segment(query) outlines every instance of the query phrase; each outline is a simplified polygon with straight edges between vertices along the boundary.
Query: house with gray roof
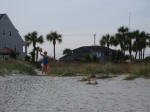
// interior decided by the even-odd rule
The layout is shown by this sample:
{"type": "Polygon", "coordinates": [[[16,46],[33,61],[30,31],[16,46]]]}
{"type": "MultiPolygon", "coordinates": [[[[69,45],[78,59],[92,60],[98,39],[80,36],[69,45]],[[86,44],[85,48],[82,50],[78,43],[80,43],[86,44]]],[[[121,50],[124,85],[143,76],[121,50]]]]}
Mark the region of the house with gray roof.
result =
{"type": "Polygon", "coordinates": [[[0,55],[2,57],[8,57],[8,53],[6,51],[10,51],[11,50],[17,52],[19,54],[19,58],[22,59],[26,56],[26,52],[25,48],[26,44],[25,42],[21,37],[18,31],[12,23],[11,21],[7,15],[8,14],[0,14],[0,52],[1,50],[0,55]],[[3,51],[4,51],[6,52],[4,54],[3,51]],[[23,50],[24,48],[24,52],[23,50]]]}
{"type": "Polygon", "coordinates": [[[62,61],[71,62],[77,61],[75,62],[79,61],[83,61],[82,60],[85,56],[89,55],[90,59],[91,58],[94,56],[95,56],[97,57],[99,62],[108,62],[112,60],[113,55],[117,53],[117,51],[115,50],[113,50],[109,48],[101,46],[85,46],[77,48],[73,50],[72,51],[72,52],[66,55],[65,55],[58,60],[62,61]]]}

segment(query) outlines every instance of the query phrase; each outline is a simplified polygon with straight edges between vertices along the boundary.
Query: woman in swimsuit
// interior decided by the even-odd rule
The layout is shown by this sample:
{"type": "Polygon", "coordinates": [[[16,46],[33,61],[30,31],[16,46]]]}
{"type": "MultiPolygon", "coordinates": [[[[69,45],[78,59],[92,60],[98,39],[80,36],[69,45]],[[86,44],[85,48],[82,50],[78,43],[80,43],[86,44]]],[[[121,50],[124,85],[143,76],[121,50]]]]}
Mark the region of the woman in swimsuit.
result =
{"type": "Polygon", "coordinates": [[[47,54],[46,50],[43,55],[41,52],[42,52],[40,49],[40,55],[43,56],[42,65],[43,63],[42,68],[42,74],[43,76],[45,72],[45,76],[47,73],[48,66],[49,62],[49,59],[47,55],[47,54]]]}

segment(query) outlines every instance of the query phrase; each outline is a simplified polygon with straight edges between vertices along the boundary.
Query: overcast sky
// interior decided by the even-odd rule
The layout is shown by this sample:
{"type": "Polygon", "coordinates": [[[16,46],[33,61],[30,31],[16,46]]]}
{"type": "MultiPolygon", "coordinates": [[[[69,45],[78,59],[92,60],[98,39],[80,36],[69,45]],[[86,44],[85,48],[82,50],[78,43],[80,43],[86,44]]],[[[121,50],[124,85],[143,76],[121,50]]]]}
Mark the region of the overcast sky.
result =
{"type": "MultiPolygon", "coordinates": [[[[129,14],[131,14],[131,30],[139,29],[150,33],[150,0],[0,0],[0,13],[7,13],[9,17],[13,23],[19,31],[22,37],[29,32],[35,31],[35,30],[39,32],[39,34],[45,35],[51,31],[56,31],[61,34],[63,34],[63,43],[57,46],[56,47],[56,53],[57,57],[61,56],[63,49],[68,48],[74,49],[80,46],[93,45],[93,34],[95,33],[97,34],[96,39],[96,43],[99,44],[99,41],[102,35],[108,33],[112,34],[116,33],[118,27],[123,26],[129,26],[129,14]]],[[[53,48],[52,43],[45,42],[42,46],[44,50],[47,50],[49,55],[53,56],[53,48]]],[[[147,52],[148,54],[148,49],[147,52]]]]}

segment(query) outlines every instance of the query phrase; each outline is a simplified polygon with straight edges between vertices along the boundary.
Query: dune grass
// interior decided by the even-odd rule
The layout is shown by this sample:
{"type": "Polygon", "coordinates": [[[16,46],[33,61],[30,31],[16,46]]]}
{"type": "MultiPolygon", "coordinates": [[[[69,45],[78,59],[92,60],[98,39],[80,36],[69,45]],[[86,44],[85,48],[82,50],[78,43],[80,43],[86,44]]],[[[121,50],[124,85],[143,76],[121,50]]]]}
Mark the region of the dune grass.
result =
{"type": "Polygon", "coordinates": [[[67,73],[72,73],[84,75],[89,74],[102,74],[100,73],[107,74],[120,74],[124,72],[125,72],[124,68],[121,66],[117,64],[113,64],[109,63],[105,64],[93,63],[51,63],[50,70],[52,71],[48,73],[51,74],[61,75],[67,73]]]}
{"type": "Polygon", "coordinates": [[[104,63],[103,64],[97,63],[70,63],[54,62],[56,63],[51,63],[49,75],[64,76],[79,76],[77,75],[84,76],[89,76],[93,74],[97,77],[96,78],[102,79],[111,78],[115,76],[121,75],[123,74],[127,74],[127,78],[126,76],[125,80],[133,80],[133,79],[142,77],[143,78],[150,78],[150,65],[132,64],[122,64],[104,63]]]}
{"type": "Polygon", "coordinates": [[[13,73],[17,74],[21,74],[22,73],[32,75],[36,75],[36,73],[30,64],[24,61],[14,60],[0,60],[0,75],[4,75],[5,74],[9,75],[13,73]]]}
{"type": "Polygon", "coordinates": [[[131,67],[130,70],[130,75],[125,78],[125,80],[132,80],[138,78],[150,78],[150,65],[135,65],[131,67]]]}

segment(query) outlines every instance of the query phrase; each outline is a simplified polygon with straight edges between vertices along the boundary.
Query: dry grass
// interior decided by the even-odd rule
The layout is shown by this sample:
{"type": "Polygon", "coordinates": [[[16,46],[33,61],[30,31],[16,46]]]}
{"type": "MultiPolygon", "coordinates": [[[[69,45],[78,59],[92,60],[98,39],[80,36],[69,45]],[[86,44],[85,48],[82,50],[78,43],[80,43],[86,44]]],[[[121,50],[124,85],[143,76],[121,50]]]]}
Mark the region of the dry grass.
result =
{"type": "Polygon", "coordinates": [[[128,64],[121,64],[103,63],[70,63],[54,62],[56,63],[51,63],[49,75],[54,74],[57,76],[75,76],[79,75],[84,76],[89,76],[93,74],[96,75],[96,78],[104,79],[107,78],[112,78],[113,76],[117,76],[123,74],[129,74],[131,75],[127,76],[126,80],[134,79],[140,77],[149,78],[150,76],[150,65],[146,65],[128,64]]]}

